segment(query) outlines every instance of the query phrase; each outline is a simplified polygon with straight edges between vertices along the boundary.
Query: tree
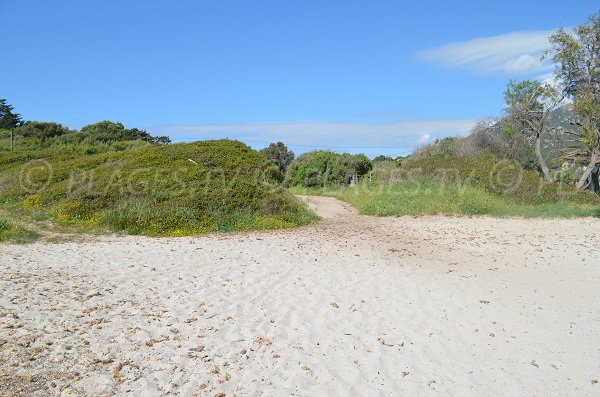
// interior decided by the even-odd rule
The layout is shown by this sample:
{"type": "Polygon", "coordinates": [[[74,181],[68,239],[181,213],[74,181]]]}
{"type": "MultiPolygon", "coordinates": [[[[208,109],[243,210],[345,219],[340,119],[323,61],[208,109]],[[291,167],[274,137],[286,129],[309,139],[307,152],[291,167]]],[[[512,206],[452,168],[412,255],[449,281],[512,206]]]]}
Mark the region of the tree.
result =
{"type": "Polygon", "coordinates": [[[49,122],[28,121],[23,124],[15,129],[15,134],[24,136],[29,137],[35,137],[44,139],[62,135],[68,133],[69,129],[57,123],[49,122]]]}
{"type": "Polygon", "coordinates": [[[134,128],[130,129],[126,129],[123,124],[119,122],[103,121],[96,123],[87,125],[81,128],[81,133],[88,135],[92,141],[107,142],[139,140],[156,144],[165,144],[170,143],[170,139],[166,136],[156,137],[151,136],[147,131],[134,128]]]}
{"type": "Polygon", "coordinates": [[[171,143],[171,139],[167,136],[157,136],[159,137],[154,137],[153,143],[155,143],[159,145],[163,145],[171,143]]]}
{"type": "Polygon", "coordinates": [[[395,160],[392,157],[384,155],[379,155],[375,157],[372,160],[373,164],[375,162],[390,162],[395,160]]]}
{"type": "Polygon", "coordinates": [[[323,187],[339,185],[349,185],[353,180],[356,181],[373,169],[372,164],[368,157],[363,154],[354,155],[346,153],[342,154],[326,151],[315,151],[302,154],[293,162],[288,169],[285,183],[289,186],[318,187],[323,187]]]}
{"type": "Polygon", "coordinates": [[[508,116],[527,139],[533,144],[537,161],[541,169],[545,181],[552,181],[551,175],[541,149],[542,136],[551,132],[547,124],[550,113],[559,107],[565,97],[552,85],[542,83],[536,80],[525,80],[520,82],[516,82],[511,80],[508,84],[504,95],[508,116]]]}
{"type": "Polygon", "coordinates": [[[20,114],[13,113],[14,107],[8,104],[6,99],[0,99],[0,129],[8,129],[13,128],[18,126],[22,123],[22,119],[20,114]]]}
{"type": "Polygon", "coordinates": [[[578,138],[584,149],[582,154],[587,158],[588,162],[586,169],[577,183],[577,188],[586,188],[588,180],[597,160],[600,156],[600,12],[591,16],[586,24],[578,25],[571,33],[562,28],[550,37],[551,48],[545,52],[545,57],[550,56],[555,64],[555,75],[563,93],[573,101],[573,108],[581,120],[573,123],[579,127],[578,138]]]}
{"type": "Polygon", "coordinates": [[[476,146],[487,149],[500,158],[511,159],[516,161],[526,169],[532,170],[538,169],[538,165],[534,148],[527,136],[522,134],[519,123],[509,117],[502,117],[491,127],[493,131],[489,134],[478,134],[476,131],[472,136],[476,146]]]}
{"type": "Polygon", "coordinates": [[[294,159],[295,156],[293,152],[288,150],[287,146],[281,142],[272,143],[266,148],[259,151],[264,154],[265,154],[268,159],[279,168],[280,171],[285,173],[289,165],[294,159]]]}
{"type": "Polygon", "coordinates": [[[88,135],[95,140],[106,142],[124,140],[125,135],[127,135],[125,128],[123,124],[118,122],[113,122],[105,120],[95,123],[87,125],[81,128],[81,133],[88,135]]]}

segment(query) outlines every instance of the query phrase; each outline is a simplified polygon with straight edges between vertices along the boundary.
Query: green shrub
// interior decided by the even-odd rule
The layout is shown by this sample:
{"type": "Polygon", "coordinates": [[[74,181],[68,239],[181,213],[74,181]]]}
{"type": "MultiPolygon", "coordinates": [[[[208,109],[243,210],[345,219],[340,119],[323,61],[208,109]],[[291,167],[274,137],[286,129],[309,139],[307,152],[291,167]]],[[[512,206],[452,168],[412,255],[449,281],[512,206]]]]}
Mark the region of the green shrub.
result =
{"type": "Polygon", "coordinates": [[[16,135],[20,135],[26,137],[32,137],[44,139],[56,137],[63,135],[71,131],[59,123],[49,122],[27,121],[22,125],[16,128],[14,132],[16,135]]]}
{"type": "Polygon", "coordinates": [[[348,185],[354,177],[360,178],[373,169],[369,159],[363,154],[354,155],[348,154],[340,154],[327,151],[313,151],[315,152],[305,153],[292,162],[288,168],[285,183],[288,186],[319,187],[339,185],[348,185]]]}
{"type": "Polygon", "coordinates": [[[294,226],[311,222],[316,218],[305,206],[278,185],[279,171],[262,155],[242,143],[228,140],[219,140],[165,146],[147,145],[120,151],[112,151],[89,155],[60,155],[51,151],[10,154],[0,160],[0,200],[18,204],[19,210],[31,215],[42,209],[55,221],[62,224],[104,227],[114,231],[163,236],[205,233],[210,231],[261,228],[267,223],[264,217],[282,220],[271,224],[294,226]],[[222,214],[245,214],[251,221],[241,222],[236,217],[222,214]],[[26,183],[21,183],[25,168],[26,183]]]}
{"type": "Polygon", "coordinates": [[[398,180],[422,177],[435,180],[442,183],[453,183],[464,184],[480,188],[489,192],[522,204],[536,204],[553,203],[564,201],[592,205],[600,204],[600,199],[594,193],[578,191],[575,187],[563,184],[544,182],[536,172],[524,169],[515,161],[507,160],[499,160],[490,153],[483,152],[472,156],[420,159],[408,161],[404,163],[397,177],[398,180]]]}

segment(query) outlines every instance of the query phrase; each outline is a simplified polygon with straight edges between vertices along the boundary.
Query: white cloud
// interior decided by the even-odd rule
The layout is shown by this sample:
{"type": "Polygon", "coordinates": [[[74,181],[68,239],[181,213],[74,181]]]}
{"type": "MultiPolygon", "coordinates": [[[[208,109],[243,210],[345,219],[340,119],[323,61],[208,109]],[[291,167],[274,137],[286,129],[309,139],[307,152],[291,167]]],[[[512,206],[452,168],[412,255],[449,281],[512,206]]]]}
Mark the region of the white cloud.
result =
{"type": "Polygon", "coordinates": [[[226,138],[241,140],[256,148],[266,147],[270,142],[283,141],[297,153],[320,149],[328,149],[340,152],[363,153],[370,155],[384,154],[395,155],[408,153],[424,142],[423,137],[427,136],[427,141],[448,136],[466,135],[475,124],[475,120],[451,120],[417,120],[387,123],[318,122],[283,122],[261,123],[209,124],[159,126],[147,129],[154,135],[168,135],[176,142],[226,138]]]}
{"type": "Polygon", "coordinates": [[[478,73],[503,73],[509,75],[538,74],[549,71],[552,67],[549,61],[540,62],[540,58],[544,50],[549,47],[548,37],[555,31],[544,31],[512,32],[496,36],[475,38],[465,41],[449,43],[438,47],[423,51],[418,55],[421,59],[441,64],[446,67],[463,69],[478,73]]]}
{"type": "Polygon", "coordinates": [[[559,86],[561,81],[557,79],[553,72],[547,72],[549,73],[544,73],[534,77],[537,80],[542,82],[543,83],[551,85],[557,87],[559,86]]]}
{"type": "Polygon", "coordinates": [[[428,142],[431,138],[431,135],[429,134],[423,134],[419,140],[419,143],[424,143],[428,142]]]}

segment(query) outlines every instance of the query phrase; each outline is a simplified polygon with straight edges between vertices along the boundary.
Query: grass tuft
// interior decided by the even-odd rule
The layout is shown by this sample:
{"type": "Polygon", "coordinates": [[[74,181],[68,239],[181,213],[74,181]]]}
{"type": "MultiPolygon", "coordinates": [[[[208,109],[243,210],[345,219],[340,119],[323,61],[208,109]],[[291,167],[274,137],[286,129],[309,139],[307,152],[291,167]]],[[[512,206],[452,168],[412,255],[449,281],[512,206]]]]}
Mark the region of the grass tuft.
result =
{"type": "Polygon", "coordinates": [[[31,243],[37,240],[39,236],[36,232],[20,227],[16,226],[12,226],[6,219],[0,217],[0,242],[6,242],[20,244],[31,243]]]}

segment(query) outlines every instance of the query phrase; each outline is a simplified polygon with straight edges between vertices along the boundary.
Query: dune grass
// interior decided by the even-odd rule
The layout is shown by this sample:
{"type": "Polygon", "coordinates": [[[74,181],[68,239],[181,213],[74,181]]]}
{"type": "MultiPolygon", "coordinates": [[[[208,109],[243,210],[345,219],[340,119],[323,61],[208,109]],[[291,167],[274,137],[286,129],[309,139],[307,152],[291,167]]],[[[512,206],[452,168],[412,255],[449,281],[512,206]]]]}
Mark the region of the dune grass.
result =
{"type": "Polygon", "coordinates": [[[295,194],[310,194],[330,196],[338,198],[354,206],[362,214],[381,216],[426,215],[446,214],[451,215],[479,215],[533,217],[578,217],[599,216],[600,208],[597,204],[583,204],[566,201],[561,201],[533,204],[524,204],[489,192],[482,188],[468,185],[450,184],[421,178],[411,181],[401,181],[390,184],[369,183],[364,182],[354,187],[343,187],[314,189],[300,188],[291,188],[290,191],[295,194]]]}
{"type": "Polygon", "coordinates": [[[73,153],[66,155],[47,150],[5,154],[0,159],[0,208],[13,217],[25,217],[28,221],[57,224],[71,232],[88,231],[98,233],[110,231],[155,236],[180,236],[222,231],[244,231],[294,227],[312,222],[317,218],[306,206],[279,186],[282,175],[265,157],[241,142],[226,140],[219,140],[161,146],[144,146],[122,151],[111,151],[94,154],[73,153]]]}
{"type": "Polygon", "coordinates": [[[12,225],[9,221],[4,218],[0,218],[0,242],[6,242],[20,244],[33,242],[37,240],[39,236],[36,232],[30,230],[22,227],[12,225]]]}

